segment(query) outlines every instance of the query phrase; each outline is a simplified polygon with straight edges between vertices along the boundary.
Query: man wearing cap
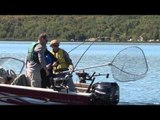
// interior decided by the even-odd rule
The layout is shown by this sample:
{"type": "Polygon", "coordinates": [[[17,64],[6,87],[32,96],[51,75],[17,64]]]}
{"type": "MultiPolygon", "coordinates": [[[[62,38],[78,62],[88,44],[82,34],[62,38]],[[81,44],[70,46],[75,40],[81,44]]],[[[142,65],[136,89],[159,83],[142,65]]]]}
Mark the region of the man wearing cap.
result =
{"type": "MultiPolygon", "coordinates": [[[[55,67],[53,67],[53,73],[56,74],[63,73],[63,71],[67,71],[68,70],[72,72],[73,72],[74,68],[74,66],[71,59],[70,59],[69,55],[64,49],[60,48],[59,49],[60,42],[57,40],[55,39],[50,42],[50,47],[52,47],[51,53],[58,59],[58,65],[55,67]]],[[[73,82],[72,78],[70,78],[67,83],[68,86],[70,91],[75,91],[75,86],[73,82]]],[[[64,77],[64,74],[63,75],[64,77]]]]}
{"type": "Polygon", "coordinates": [[[41,33],[38,38],[38,41],[33,43],[29,48],[28,51],[26,58],[26,76],[30,79],[31,87],[40,87],[42,86],[41,83],[42,82],[41,73],[42,70],[45,71],[47,77],[49,74],[49,72],[46,67],[45,54],[46,49],[46,45],[48,41],[48,37],[46,33],[41,33]]]}

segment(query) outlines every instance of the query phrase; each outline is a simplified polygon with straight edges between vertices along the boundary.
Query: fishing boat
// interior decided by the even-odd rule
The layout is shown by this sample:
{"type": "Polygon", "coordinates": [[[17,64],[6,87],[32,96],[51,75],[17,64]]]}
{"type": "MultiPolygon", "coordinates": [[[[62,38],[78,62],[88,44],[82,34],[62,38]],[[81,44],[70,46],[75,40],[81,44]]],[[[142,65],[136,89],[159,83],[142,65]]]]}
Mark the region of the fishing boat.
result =
{"type": "MultiPolygon", "coordinates": [[[[2,57],[0,60],[3,61],[8,64],[8,62],[15,63],[14,61],[18,62],[18,61],[22,63],[22,68],[21,68],[19,73],[17,74],[14,69],[9,69],[9,71],[12,71],[11,75],[15,77],[16,73],[16,78],[9,84],[0,84],[0,101],[3,102],[11,104],[23,104],[21,105],[30,104],[71,104],[69,105],[76,104],[80,105],[103,104],[118,104],[119,98],[119,88],[117,84],[115,83],[100,83],[94,84],[94,91],[93,89],[93,85],[80,82],[75,84],[77,90],[74,92],[69,91],[65,86],[62,86],[64,80],[65,82],[66,78],[57,81],[61,81],[59,85],[57,83],[55,87],[49,88],[35,88],[28,86],[24,86],[27,85],[22,83],[24,82],[25,84],[26,79],[25,75],[21,73],[23,70],[25,62],[12,57],[2,57]],[[16,84],[14,83],[17,82],[16,84]]],[[[88,79],[89,81],[90,79],[93,84],[95,78],[93,77],[94,75],[90,76],[86,76],[91,78],[88,79]]],[[[86,75],[86,73],[77,73],[80,77],[84,75],[86,75]]],[[[84,81],[87,79],[82,80],[84,81]]]]}
{"type": "MultiPolygon", "coordinates": [[[[1,82],[0,87],[0,100],[1,104],[16,105],[28,105],[32,104],[37,105],[64,105],[118,105],[120,97],[119,85],[115,82],[96,82],[96,77],[104,74],[98,74],[97,75],[95,71],[91,76],[83,70],[101,67],[106,66],[111,66],[111,68],[114,79],[122,82],[126,82],[140,79],[144,77],[148,71],[148,67],[146,59],[142,49],[134,46],[134,47],[125,48],[118,53],[115,57],[111,63],[103,64],[104,65],[93,66],[81,69],[75,69],[74,71],[79,78],[79,82],[74,83],[76,87],[76,91],[74,92],[68,90],[68,86],[65,84],[69,77],[72,77],[72,73],[68,72],[68,74],[63,78],[56,79],[52,79],[52,87],[48,88],[42,88],[30,87],[27,83],[27,77],[23,74],[25,63],[24,61],[13,57],[1,57],[0,60],[0,75],[1,77],[4,70],[8,72],[7,82],[1,82]],[[138,64],[137,60],[142,61],[138,64]],[[128,56],[124,58],[124,55],[130,55],[128,56]],[[131,59],[134,64],[130,63],[131,59]],[[140,59],[133,59],[137,57],[140,59]],[[131,55],[129,51],[133,53],[131,55]],[[136,54],[133,54],[134,50],[136,54]],[[91,82],[85,82],[89,80],[91,82]]],[[[109,78],[109,74],[105,74],[105,78],[109,78]]]]}

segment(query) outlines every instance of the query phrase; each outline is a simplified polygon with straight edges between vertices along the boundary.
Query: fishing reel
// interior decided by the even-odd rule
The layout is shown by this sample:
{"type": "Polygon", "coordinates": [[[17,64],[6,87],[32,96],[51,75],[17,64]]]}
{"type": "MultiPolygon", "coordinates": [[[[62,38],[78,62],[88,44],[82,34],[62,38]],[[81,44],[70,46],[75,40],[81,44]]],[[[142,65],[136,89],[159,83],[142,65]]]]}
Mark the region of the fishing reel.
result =
{"type": "Polygon", "coordinates": [[[67,85],[68,81],[72,76],[72,74],[68,73],[62,73],[58,74],[54,75],[54,76],[51,80],[51,88],[57,91],[62,91],[60,90],[64,89],[68,91],[68,86],[67,85]]]}

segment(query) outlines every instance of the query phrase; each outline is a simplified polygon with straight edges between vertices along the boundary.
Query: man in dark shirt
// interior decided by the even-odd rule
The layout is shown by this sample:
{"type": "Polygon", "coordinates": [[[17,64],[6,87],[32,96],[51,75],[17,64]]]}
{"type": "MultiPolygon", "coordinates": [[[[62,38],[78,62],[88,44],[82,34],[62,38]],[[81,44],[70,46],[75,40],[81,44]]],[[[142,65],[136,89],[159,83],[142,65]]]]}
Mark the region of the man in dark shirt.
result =
{"type": "Polygon", "coordinates": [[[46,66],[45,56],[46,46],[46,45],[48,41],[48,37],[46,33],[41,33],[38,38],[38,39],[37,43],[34,43],[29,47],[28,52],[26,59],[26,75],[29,79],[31,84],[31,87],[41,87],[41,83],[42,79],[41,76],[41,72],[39,71],[44,70],[47,77],[49,74],[49,72],[46,66]]]}

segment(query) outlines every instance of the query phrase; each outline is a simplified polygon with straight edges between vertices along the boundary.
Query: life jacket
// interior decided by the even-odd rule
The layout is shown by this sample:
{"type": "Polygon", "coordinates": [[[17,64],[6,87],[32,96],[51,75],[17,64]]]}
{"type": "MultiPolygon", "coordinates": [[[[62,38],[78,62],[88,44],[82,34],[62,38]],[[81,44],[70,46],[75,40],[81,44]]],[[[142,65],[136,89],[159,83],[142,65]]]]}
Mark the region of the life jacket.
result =
{"type": "Polygon", "coordinates": [[[27,61],[33,61],[37,63],[40,63],[38,57],[38,53],[34,51],[34,49],[36,46],[37,45],[40,43],[35,42],[33,43],[32,43],[28,50],[27,61]]]}
{"type": "Polygon", "coordinates": [[[53,68],[53,70],[58,72],[59,71],[67,70],[68,68],[68,64],[66,63],[63,49],[59,49],[58,52],[51,51],[52,54],[57,58],[59,63],[58,66],[53,68]]]}

